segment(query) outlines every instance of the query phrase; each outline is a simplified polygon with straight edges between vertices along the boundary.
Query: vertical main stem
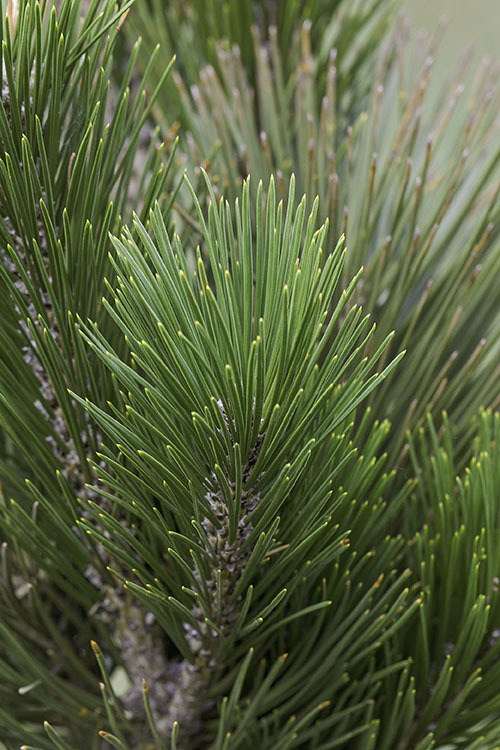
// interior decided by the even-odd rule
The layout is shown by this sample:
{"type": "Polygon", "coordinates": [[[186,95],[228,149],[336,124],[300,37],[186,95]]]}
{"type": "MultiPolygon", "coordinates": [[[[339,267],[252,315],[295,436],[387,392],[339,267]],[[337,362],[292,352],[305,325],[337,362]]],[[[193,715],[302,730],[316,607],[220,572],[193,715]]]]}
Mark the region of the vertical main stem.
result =
{"type": "MultiPolygon", "coordinates": [[[[259,493],[251,490],[243,493],[236,539],[229,543],[229,513],[221,491],[207,493],[206,499],[218,524],[214,524],[209,518],[203,519],[202,523],[209,546],[208,552],[211,565],[209,578],[202,581],[200,570],[193,571],[200,584],[200,592],[208,591],[208,600],[209,613],[205,613],[199,605],[192,606],[191,611],[197,623],[197,628],[185,622],[184,627],[188,644],[194,656],[193,664],[186,659],[181,662],[178,677],[167,712],[167,723],[171,732],[174,722],[179,723],[179,734],[178,747],[184,750],[205,750],[210,747],[213,737],[205,736],[203,729],[203,714],[214,705],[208,694],[214,673],[223,671],[225,665],[218,660],[221,642],[225,636],[229,636],[235,621],[240,613],[241,597],[234,601],[231,596],[246,567],[251,554],[251,548],[242,548],[253,528],[250,515],[260,500],[259,493]],[[211,629],[205,619],[208,614],[219,630],[211,629]],[[218,576],[220,576],[220,593],[218,593],[218,576]]],[[[263,439],[261,434],[243,469],[243,484],[255,464],[263,439]]],[[[227,426],[228,421],[221,404],[219,404],[227,426]]]]}

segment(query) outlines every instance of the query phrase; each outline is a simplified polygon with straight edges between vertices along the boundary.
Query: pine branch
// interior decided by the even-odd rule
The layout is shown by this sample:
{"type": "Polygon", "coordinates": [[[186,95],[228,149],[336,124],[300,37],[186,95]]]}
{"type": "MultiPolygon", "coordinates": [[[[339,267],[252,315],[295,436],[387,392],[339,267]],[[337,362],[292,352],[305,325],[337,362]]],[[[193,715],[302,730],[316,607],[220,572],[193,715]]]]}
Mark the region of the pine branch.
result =
{"type": "MultiPolygon", "coordinates": [[[[124,362],[94,324],[80,324],[83,337],[120,382],[121,399],[109,412],[76,395],[119,451],[117,455],[109,448],[101,455],[109,469],[95,468],[117,503],[137,517],[132,535],[101,512],[98,519],[113,535],[108,542],[94,526],[87,529],[126,564],[134,566],[129,550],[144,562],[134,572],[140,583],[126,581],[126,588],[153,612],[182,657],[169,663],[168,691],[172,695],[168,710],[158,720],[157,727],[178,728],[178,746],[205,747],[214,741],[214,697],[232,669],[240,669],[240,656],[257,630],[259,647],[266,652],[265,632],[273,632],[299,580],[306,584],[299,570],[322,570],[342,548],[342,537],[325,509],[333,466],[323,460],[326,442],[386,373],[369,377],[371,362],[354,363],[369,333],[355,308],[342,318],[355,282],[336,306],[334,292],[341,268],[340,244],[322,266],[324,228],[314,232],[315,212],[306,223],[303,205],[294,216],[291,199],[282,230],[271,181],[265,217],[261,200],[256,203],[256,225],[267,226],[266,254],[262,238],[253,249],[248,184],[232,219],[228,206],[217,204],[213,193],[207,221],[198,203],[198,220],[204,228],[209,260],[208,277],[199,257],[197,276],[190,278],[185,255],[176,240],[175,252],[158,211],[150,215],[152,238],[139,222],[134,226],[146,253],[129,232],[115,243],[118,285],[114,305],[104,303],[131,347],[130,365],[124,362]],[[316,379],[317,390],[306,395],[307,373],[316,379]],[[304,440],[306,424],[315,424],[315,440],[304,440]],[[272,270],[267,287],[259,287],[267,263],[272,270]],[[159,565],[158,556],[168,545],[168,565],[159,565]],[[324,533],[326,546],[313,547],[313,540],[324,533]],[[306,527],[284,503],[294,504],[306,527]],[[284,552],[275,558],[269,552],[274,545],[284,552]],[[267,569],[267,589],[259,580],[267,569]],[[239,245],[230,242],[235,226],[239,245]],[[300,507],[301,486],[307,507],[300,507]],[[213,336],[215,322],[223,337],[213,336]]],[[[386,595],[394,608],[406,575],[388,579],[386,595]]],[[[278,675],[272,668],[265,689],[251,705],[255,713],[278,675]]],[[[329,605],[329,601],[317,600],[300,608],[305,616],[329,605]]],[[[312,721],[323,688],[319,685],[304,722],[312,721]]],[[[349,445],[341,435],[339,472],[350,454],[349,445]]],[[[391,615],[382,626],[395,627],[391,615]]],[[[366,594],[365,614],[372,617],[366,594]]],[[[275,667],[285,664],[281,654],[275,667]]]]}
{"type": "MultiPolygon", "coordinates": [[[[11,548],[18,549],[22,560],[14,563],[14,576],[1,594],[5,607],[4,618],[16,633],[18,619],[30,621],[39,617],[30,597],[18,597],[16,592],[37,585],[41,599],[51,602],[41,618],[67,681],[74,679],[74,663],[68,643],[75,639],[73,628],[81,616],[58,600],[62,590],[74,598],[83,611],[95,609],[96,598],[113,593],[105,569],[115,559],[76,529],[78,514],[89,518],[89,504],[101,499],[88,483],[92,476],[88,463],[101,439],[100,433],[66,392],[69,385],[81,386],[103,397],[109,384],[101,379],[74,332],[74,314],[98,312],[107,252],[108,230],[121,228],[128,195],[138,188],[133,204],[146,210],[163,193],[169,165],[163,162],[163,150],[153,148],[142,161],[143,181],[138,183],[133,169],[141,131],[155,96],[145,98],[146,77],[138,85],[137,98],[129,104],[127,89],[133,69],[125,75],[120,101],[107,127],[103,117],[107,96],[106,69],[110,68],[116,37],[102,41],[102,27],[86,27],[76,4],[65,2],[57,12],[47,13],[49,4],[21,6],[18,24],[4,47],[0,138],[3,148],[0,166],[2,315],[5,322],[3,344],[9,355],[0,368],[2,425],[15,446],[18,472],[27,464],[33,482],[23,488],[18,504],[2,502],[3,530],[11,548]],[[53,530],[58,529],[61,552],[54,550],[53,530]],[[56,46],[55,39],[69,39],[69,44],[56,46]],[[78,45],[85,39],[85,57],[78,45]],[[150,175],[152,184],[146,189],[144,182],[150,175]]],[[[139,650],[127,635],[133,618],[141,635],[146,613],[130,602],[130,595],[120,595],[109,605],[116,634],[114,649],[121,646],[135,680],[139,650]]],[[[92,693],[81,693],[80,704],[67,710],[72,724],[95,718],[95,680],[91,681],[92,693]]],[[[46,689],[55,690],[46,677],[45,654],[37,654],[34,638],[19,658],[28,674],[34,669],[44,676],[46,689]]],[[[113,2],[101,3],[103,26],[121,24],[113,2]]],[[[107,643],[113,638],[113,626],[107,632],[102,619],[94,617],[92,636],[107,643]]],[[[141,638],[142,653],[147,654],[145,674],[151,673],[151,656],[141,638]]],[[[25,702],[40,700],[36,688],[26,692],[25,702]]],[[[93,2],[86,20],[98,9],[99,3],[93,2]]],[[[78,682],[89,674],[77,668],[78,682]]],[[[79,625],[78,639],[90,630],[79,625]]],[[[146,720],[141,696],[140,718],[146,720]]],[[[35,741],[39,733],[34,728],[29,735],[35,741]]]]}

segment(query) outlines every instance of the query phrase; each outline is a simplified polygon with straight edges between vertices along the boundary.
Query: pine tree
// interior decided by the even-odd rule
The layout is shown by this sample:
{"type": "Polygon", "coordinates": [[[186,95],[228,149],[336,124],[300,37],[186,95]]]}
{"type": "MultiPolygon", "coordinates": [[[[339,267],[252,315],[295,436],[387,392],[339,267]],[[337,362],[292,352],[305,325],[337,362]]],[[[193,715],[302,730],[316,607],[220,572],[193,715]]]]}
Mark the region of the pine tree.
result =
{"type": "Polygon", "coordinates": [[[346,0],[203,2],[26,1],[3,4],[0,128],[0,294],[2,354],[0,358],[0,748],[47,750],[246,750],[258,743],[264,750],[348,748],[359,750],[492,749],[500,743],[500,512],[498,277],[499,148],[495,72],[486,60],[475,75],[465,64],[444,85],[430,75],[437,41],[414,41],[389,0],[346,0]]]}

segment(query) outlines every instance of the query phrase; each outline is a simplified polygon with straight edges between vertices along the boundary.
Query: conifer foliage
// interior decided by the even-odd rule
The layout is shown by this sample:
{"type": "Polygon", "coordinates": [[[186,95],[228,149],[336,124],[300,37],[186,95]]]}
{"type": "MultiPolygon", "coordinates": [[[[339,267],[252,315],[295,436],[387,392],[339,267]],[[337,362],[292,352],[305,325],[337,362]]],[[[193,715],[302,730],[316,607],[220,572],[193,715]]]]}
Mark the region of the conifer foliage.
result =
{"type": "Polygon", "coordinates": [[[443,95],[430,75],[436,40],[415,50],[391,0],[232,1],[206,2],[8,0],[2,4],[2,84],[0,117],[0,750],[245,750],[257,744],[265,750],[420,750],[497,748],[500,736],[500,457],[498,295],[499,136],[493,74],[486,62],[474,77],[463,64],[443,95]]]}

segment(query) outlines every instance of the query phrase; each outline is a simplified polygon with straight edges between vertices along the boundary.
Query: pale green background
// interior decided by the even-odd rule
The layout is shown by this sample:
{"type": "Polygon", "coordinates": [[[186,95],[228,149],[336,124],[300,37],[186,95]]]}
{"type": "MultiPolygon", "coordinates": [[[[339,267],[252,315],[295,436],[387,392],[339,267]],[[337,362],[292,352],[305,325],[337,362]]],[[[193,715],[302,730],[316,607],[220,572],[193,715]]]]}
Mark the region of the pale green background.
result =
{"type": "Polygon", "coordinates": [[[495,59],[500,60],[500,0],[404,0],[404,6],[408,15],[412,18],[418,27],[425,27],[430,30],[436,28],[439,18],[444,15],[448,17],[449,23],[444,40],[443,50],[450,59],[451,64],[461,52],[465,51],[472,43],[480,54],[491,53],[495,59]]]}

